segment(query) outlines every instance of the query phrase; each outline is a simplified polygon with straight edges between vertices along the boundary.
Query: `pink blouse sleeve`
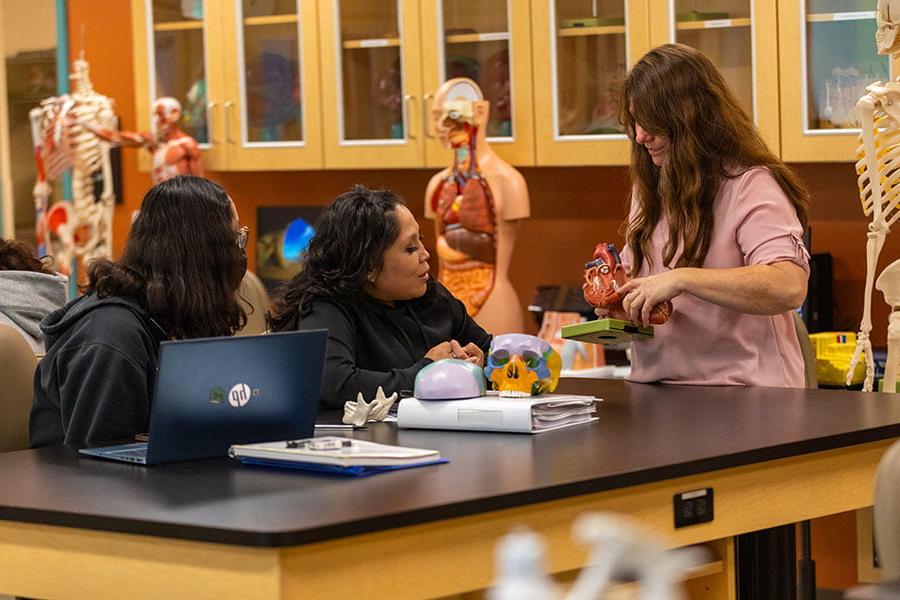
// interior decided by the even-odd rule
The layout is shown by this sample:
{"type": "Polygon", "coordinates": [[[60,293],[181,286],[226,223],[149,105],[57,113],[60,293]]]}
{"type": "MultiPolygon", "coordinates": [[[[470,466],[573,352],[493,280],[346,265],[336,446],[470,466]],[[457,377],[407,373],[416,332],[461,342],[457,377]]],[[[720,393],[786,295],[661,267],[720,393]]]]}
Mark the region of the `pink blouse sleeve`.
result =
{"type": "Polygon", "coordinates": [[[793,262],[809,273],[809,254],[802,241],[802,229],[794,207],[769,170],[758,166],[742,175],[734,195],[730,212],[736,223],[736,240],[743,253],[745,264],[750,265],[770,264],[785,261],[793,262]]]}

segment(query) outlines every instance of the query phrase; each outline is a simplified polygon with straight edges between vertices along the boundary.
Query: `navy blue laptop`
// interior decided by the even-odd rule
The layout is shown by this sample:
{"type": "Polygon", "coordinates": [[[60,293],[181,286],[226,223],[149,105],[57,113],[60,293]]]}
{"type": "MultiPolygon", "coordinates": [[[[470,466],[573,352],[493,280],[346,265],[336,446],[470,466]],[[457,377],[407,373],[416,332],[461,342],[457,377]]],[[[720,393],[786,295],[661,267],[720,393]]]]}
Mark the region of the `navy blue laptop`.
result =
{"type": "Polygon", "coordinates": [[[229,445],[313,437],[327,336],[326,329],[240,337],[227,337],[161,342],[152,403],[148,442],[79,450],[81,454],[147,465],[213,457],[226,456],[229,445]]]}

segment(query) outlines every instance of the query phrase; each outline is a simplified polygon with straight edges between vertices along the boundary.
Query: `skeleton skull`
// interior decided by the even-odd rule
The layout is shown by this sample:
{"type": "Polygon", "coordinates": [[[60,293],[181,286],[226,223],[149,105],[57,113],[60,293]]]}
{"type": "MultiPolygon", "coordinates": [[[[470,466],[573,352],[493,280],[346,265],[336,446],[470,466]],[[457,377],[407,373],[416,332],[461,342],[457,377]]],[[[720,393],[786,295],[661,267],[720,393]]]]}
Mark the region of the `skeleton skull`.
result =
{"type": "Polygon", "coordinates": [[[558,382],[561,365],[560,355],[550,346],[549,342],[538,337],[524,334],[505,334],[494,337],[490,349],[484,374],[491,382],[494,389],[499,390],[499,395],[505,397],[523,397],[551,392],[555,389],[558,382]]]}

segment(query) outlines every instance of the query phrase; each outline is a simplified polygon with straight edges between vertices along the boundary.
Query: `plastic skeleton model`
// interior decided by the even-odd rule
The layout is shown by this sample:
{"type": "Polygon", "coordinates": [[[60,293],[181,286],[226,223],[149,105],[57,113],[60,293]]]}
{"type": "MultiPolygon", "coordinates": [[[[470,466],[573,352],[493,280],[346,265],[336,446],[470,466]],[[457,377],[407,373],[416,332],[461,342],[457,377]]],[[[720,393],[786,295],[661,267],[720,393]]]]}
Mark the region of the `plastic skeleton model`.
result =
{"type": "Polygon", "coordinates": [[[485,368],[485,377],[493,384],[493,389],[498,390],[501,397],[523,397],[552,392],[557,386],[562,362],[560,356],[546,340],[526,334],[506,334],[493,337],[485,368]]]}
{"type": "MultiPolygon", "coordinates": [[[[861,144],[857,151],[861,157],[856,164],[861,201],[864,214],[873,218],[868,227],[866,250],[867,268],[865,288],[864,308],[856,345],[847,373],[848,386],[861,355],[865,353],[866,375],[863,385],[863,391],[871,391],[874,377],[874,363],[869,336],[872,328],[871,315],[871,301],[878,260],[885,238],[900,214],[900,126],[900,80],[886,83],[876,82],[866,88],[870,92],[861,98],[857,105],[861,122],[861,144]]],[[[895,54],[900,52],[899,22],[894,23],[893,18],[900,20],[900,0],[878,0],[876,40],[879,54],[895,54]]]]}
{"type": "Polygon", "coordinates": [[[678,583],[687,570],[701,564],[705,557],[705,552],[699,548],[666,549],[665,544],[651,532],[612,513],[584,514],[576,520],[573,526],[574,537],[592,548],[589,564],[583,568],[566,595],[562,596],[542,567],[543,545],[538,537],[528,531],[514,532],[506,536],[499,544],[496,555],[499,566],[498,578],[488,595],[489,600],[592,600],[609,597],[610,588],[618,580],[634,578],[640,589],[640,597],[644,600],[679,600],[685,597],[678,583]]]}
{"type": "Polygon", "coordinates": [[[116,121],[111,99],[94,91],[89,75],[89,64],[82,58],[73,62],[74,71],[70,76],[76,90],[71,94],[46,99],[29,112],[38,174],[34,190],[36,210],[36,230],[40,253],[46,253],[47,233],[56,231],[63,244],[62,248],[54,249],[56,266],[67,267],[74,255],[86,259],[110,257],[113,207],[114,202],[108,144],[98,139],[90,131],[90,127],[112,127],[116,121]],[[72,169],[72,211],[53,209],[58,218],[50,222],[47,206],[52,191],[49,182],[71,166],[72,169]]]}
{"type": "MultiPolygon", "coordinates": [[[[629,280],[623,264],[614,244],[600,243],[596,245],[593,256],[593,260],[585,265],[583,292],[585,300],[593,306],[615,313],[624,314],[622,299],[617,290],[629,280]]],[[[650,324],[661,325],[667,321],[672,312],[673,308],[672,302],[667,300],[653,307],[650,317],[650,324]]]]}
{"type": "Polygon", "coordinates": [[[437,229],[437,252],[440,259],[438,279],[458,298],[463,301],[470,315],[476,315],[490,294],[494,283],[496,256],[496,215],[491,190],[478,167],[478,128],[473,103],[481,100],[480,91],[468,85],[458,84],[448,94],[440,121],[442,128],[446,129],[450,144],[454,151],[454,164],[449,174],[436,188],[430,201],[435,216],[437,229]]]}
{"type": "Polygon", "coordinates": [[[382,387],[379,386],[373,401],[369,403],[365,402],[362,392],[358,393],[356,401],[347,401],[344,406],[344,415],[342,419],[343,423],[353,425],[357,427],[363,427],[368,421],[383,421],[388,414],[391,407],[397,399],[398,396],[396,392],[386,397],[382,387]]]}

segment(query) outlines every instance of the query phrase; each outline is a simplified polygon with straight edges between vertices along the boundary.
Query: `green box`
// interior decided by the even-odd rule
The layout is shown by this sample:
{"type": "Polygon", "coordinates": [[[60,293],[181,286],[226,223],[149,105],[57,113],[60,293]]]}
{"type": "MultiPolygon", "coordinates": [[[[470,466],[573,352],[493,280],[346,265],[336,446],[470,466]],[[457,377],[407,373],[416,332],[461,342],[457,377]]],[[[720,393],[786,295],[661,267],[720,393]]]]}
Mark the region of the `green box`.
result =
{"type": "Polygon", "coordinates": [[[606,318],[562,326],[562,338],[605,345],[611,345],[652,338],[654,334],[654,326],[639,326],[630,321],[606,318]]]}

